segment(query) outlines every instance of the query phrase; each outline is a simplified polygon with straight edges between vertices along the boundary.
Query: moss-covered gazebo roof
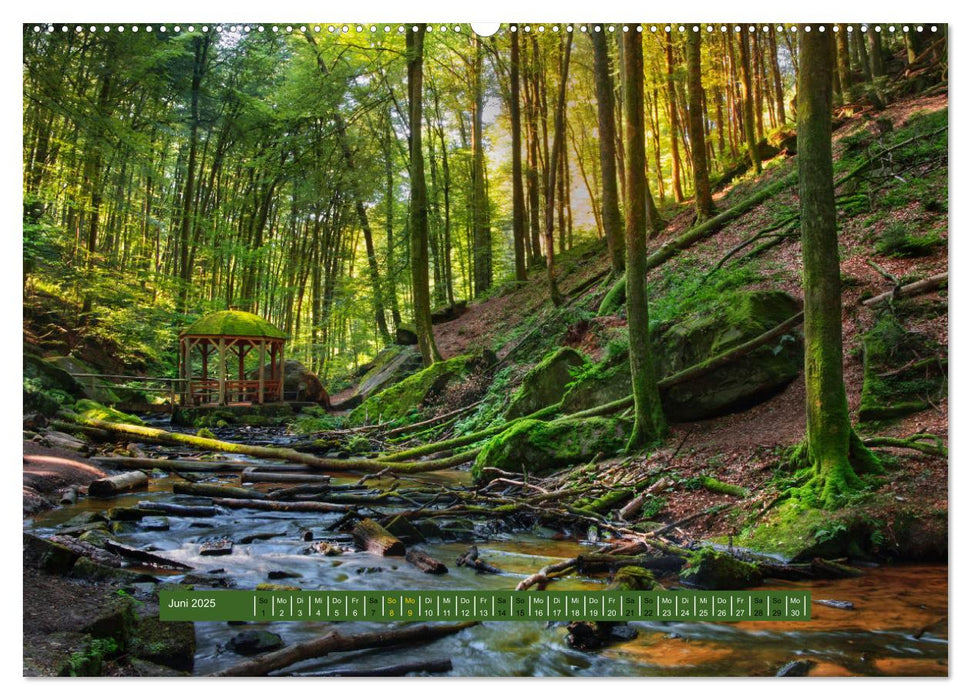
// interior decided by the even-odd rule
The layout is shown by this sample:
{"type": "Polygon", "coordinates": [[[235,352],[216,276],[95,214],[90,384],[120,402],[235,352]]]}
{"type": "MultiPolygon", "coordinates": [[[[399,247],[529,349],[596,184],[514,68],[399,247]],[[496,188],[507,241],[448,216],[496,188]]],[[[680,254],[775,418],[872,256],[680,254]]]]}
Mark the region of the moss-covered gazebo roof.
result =
{"type": "Polygon", "coordinates": [[[243,311],[227,310],[209,314],[197,320],[181,332],[179,336],[248,337],[276,339],[287,339],[286,334],[275,326],[257,315],[243,311]]]}

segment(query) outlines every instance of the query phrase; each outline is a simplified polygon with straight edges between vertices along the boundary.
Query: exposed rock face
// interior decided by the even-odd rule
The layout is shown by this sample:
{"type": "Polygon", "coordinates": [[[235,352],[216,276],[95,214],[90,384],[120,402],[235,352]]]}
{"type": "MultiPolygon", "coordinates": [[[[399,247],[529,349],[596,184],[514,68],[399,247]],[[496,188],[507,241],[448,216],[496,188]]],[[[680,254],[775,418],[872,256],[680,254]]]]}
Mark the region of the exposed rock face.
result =
{"type": "Polygon", "coordinates": [[[596,418],[546,422],[537,420],[522,420],[489,441],[478,457],[473,467],[473,473],[477,478],[485,467],[494,467],[505,470],[518,472],[525,471],[531,473],[588,461],[599,453],[606,457],[615,453],[625,445],[630,432],[630,423],[616,419],[596,418]]]}
{"type": "Polygon", "coordinates": [[[573,380],[571,369],[582,367],[587,360],[577,351],[569,347],[563,347],[555,350],[547,355],[525,375],[521,386],[514,395],[506,412],[506,419],[513,419],[532,414],[536,411],[559,402],[566,391],[568,384],[573,380]]]}
{"type": "MultiPolygon", "coordinates": [[[[291,359],[284,362],[284,389],[285,399],[290,401],[329,403],[329,397],[318,377],[301,363],[296,360],[291,359]]],[[[269,378],[272,368],[269,364],[264,367],[264,377],[269,378]]],[[[250,379],[258,379],[258,372],[250,372],[250,379]]]]}
{"type": "Polygon", "coordinates": [[[414,346],[408,345],[393,345],[382,349],[370,364],[370,368],[362,377],[354,394],[362,401],[409,376],[421,368],[422,362],[420,354],[414,346]]]}
{"type": "Polygon", "coordinates": [[[470,354],[458,356],[432,365],[417,372],[367,399],[350,414],[350,422],[355,423],[382,421],[394,421],[404,418],[432,400],[446,390],[449,386],[462,381],[471,374],[486,372],[496,363],[495,353],[483,349],[470,354]]]}
{"type": "MultiPolygon", "coordinates": [[[[718,306],[658,328],[651,337],[660,379],[719,355],[770,330],[799,312],[800,304],[782,291],[753,291],[733,294],[718,306]]],[[[782,337],[705,375],[662,391],[662,401],[666,415],[672,422],[684,422],[718,416],[755,405],[787,386],[802,370],[802,341],[795,333],[782,337]]],[[[564,411],[573,412],[623,398],[631,393],[628,352],[621,352],[605,361],[577,381],[564,398],[564,411]]]]}

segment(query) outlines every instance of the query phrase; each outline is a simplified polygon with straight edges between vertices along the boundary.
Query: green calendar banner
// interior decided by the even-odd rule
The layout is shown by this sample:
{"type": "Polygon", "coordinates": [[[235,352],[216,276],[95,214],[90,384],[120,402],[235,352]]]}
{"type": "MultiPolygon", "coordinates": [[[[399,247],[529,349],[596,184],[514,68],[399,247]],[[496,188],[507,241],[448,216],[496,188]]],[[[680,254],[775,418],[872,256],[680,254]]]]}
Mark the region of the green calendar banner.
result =
{"type": "Polygon", "coordinates": [[[581,619],[615,621],[749,621],[753,620],[802,621],[811,619],[811,594],[807,591],[532,591],[200,591],[160,590],[160,620],[165,621],[367,621],[385,622],[406,621],[541,621],[581,619]]]}

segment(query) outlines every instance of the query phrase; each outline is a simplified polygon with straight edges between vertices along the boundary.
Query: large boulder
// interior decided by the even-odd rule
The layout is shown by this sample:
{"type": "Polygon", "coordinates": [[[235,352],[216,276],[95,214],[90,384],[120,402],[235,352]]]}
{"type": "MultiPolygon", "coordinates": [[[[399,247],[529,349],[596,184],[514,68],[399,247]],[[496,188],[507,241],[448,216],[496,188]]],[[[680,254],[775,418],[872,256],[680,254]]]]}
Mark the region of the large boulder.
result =
{"type": "MultiPolygon", "coordinates": [[[[318,377],[300,362],[296,360],[290,359],[284,361],[284,398],[289,401],[328,403],[328,395],[318,377]]],[[[264,378],[271,376],[272,366],[268,364],[264,368],[264,378]]],[[[250,372],[250,379],[258,379],[258,371],[250,372]]]]}
{"type": "MultiPolygon", "coordinates": [[[[671,421],[690,421],[721,415],[749,407],[777,393],[799,375],[803,366],[802,343],[798,335],[794,333],[784,335],[698,378],[671,387],[662,394],[665,413],[671,421]]],[[[799,312],[801,307],[798,301],[783,291],[747,291],[733,294],[720,304],[678,321],[660,331],[654,343],[660,378],[669,376],[717,356],[774,328],[799,312]]]]}
{"type": "Polygon", "coordinates": [[[549,422],[527,419],[517,421],[513,426],[490,440],[479,454],[473,467],[473,475],[478,479],[485,467],[494,467],[508,471],[532,473],[589,461],[599,453],[606,457],[614,454],[625,445],[630,433],[630,423],[618,419],[596,418],[558,420],[549,422]]]}
{"type": "Polygon", "coordinates": [[[69,373],[37,355],[25,352],[23,356],[23,409],[25,414],[35,412],[50,417],[55,415],[62,405],[71,404],[76,399],[84,396],[84,390],[77,380],[69,373]]]}
{"type": "Polygon", "coordinates": [[[430,403],[451,385],[462,381],[471,374],[489,371],[496,361],[496,355],[490,351],[482,349],[475,352],[435,363],[390,386],[382,391],[369,397],[349,415],[349,420],[353,423],[365,423],[398,421],[414,413],[430,403]]]}
{"type": "MultiPolygon", "coordinates": [[[[770,330],[795,315],[801,309],[798,301],[782,291],[749,291],[734,293],[719,304],[654,329],[651,338],[659,380],[715,357],[770,330]]],[[[752,406],[778,392],[798,376],[802,368],[802,341],[796,333],[789,333],[697,378],[663,390],[661,396],[666,416],[673,422],[693,421],[726,414],[752,406]]],[[[626,397],[632,393],[628,352],[622,351],[609,357],[578,379],[564,397],[563,412],[574,412],[626,397]]]]}
{"type": "Polygon", "coordinates": [[[520,387],[513,396],[505,415],[506,419],[513,419],[529,415],[541,409],[559,402],[563,397],[569,383],[573,380],[572,371],[585,365],[587,361],[579,352],[569,347],[561,347],[548,354],[526,374],[520,387]]]}
{"type": "Polygon", "coordinates": [[[370,366],[358,384],[355,394],[362,401],[375,394],[404,379],[420,369],[422,365],[421,355],[414,345],[391,345],[381,350],[369,364],[370,366]]]}
{"type": "MultiPolygon", "coordinates": [[[[118,394],[111,389],[103,386],[106,382],[93,378],[81,378],[77,380],[80,384],[83,397],[104,404],[116,403],[120,400],[118,394]]],[[[72,355],[47,358],[47,362],[65,371],[74,377],[83,374],[97,374],[98,372],[88,364],[72,355]]]]}

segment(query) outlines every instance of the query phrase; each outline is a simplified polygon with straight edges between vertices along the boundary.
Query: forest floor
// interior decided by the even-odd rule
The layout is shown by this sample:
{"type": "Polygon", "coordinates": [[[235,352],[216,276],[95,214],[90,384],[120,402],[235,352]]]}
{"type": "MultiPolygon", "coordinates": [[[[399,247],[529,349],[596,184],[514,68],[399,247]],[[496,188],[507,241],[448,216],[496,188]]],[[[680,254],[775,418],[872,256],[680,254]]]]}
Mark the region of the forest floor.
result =
{"type": "MultiPolygon", "coordinates": [[[[844,376],[851,413],[858,411],[864,379],[861,334],[873,326],[874,312],[860,300],[889,290],[894,286],[868,262],[874,262],[891,275],[911,281],[947,271],[948,261],[946,200],[940,212],[913,198],[873,214],[841,212],[840,219],[841,269],[844,282],[844,376]],[[876,253],[874,243],[888,227],[896,224],[940,234],[946,242],[921,258],[902,258],[876,253]]],[[[756,492],[772,481],[781,450],[799,442],[805,431],[805,388],[801,375],[779,394],[748,410],[707,420],[674,425],[666,447],[644,459],[646,463],[662,463],[682,474],[682,485],[703,472],[756,492]],[[672,457],[673,445],[681,448],[672,457]]],[[[501,359],[516,345],[517,337],[504,342],[509,329],[531,318],[540,320],[549,291],[544,269],[532,269],[527,283],[507,293],[473,304],[459,319],[435,326],[436,342],[447,358],[477,346],[493,346],[501,359]]],[[[891,448],[893,471],[877,493],[886,495],[870,515],[884,522],[891,522],[900,506],[922,521],[922,514],[946,511],[948,504],[948,459],[891,448]]],[[[731,222],[716,235],[680,254],[693,265],[709,270],[732,248],[774,222],[781,213],[799,210],[796,189],[791,187],[731,222]]],[[[875,148],[880,145],[879,131],[900,129],[918,114],[947,110],[947,92],[899,100],[880,112],[865,109],[843,119],[834,133],[834,159],[843,154],[846,139],[864,129],[876,135],[875,148]]],[[[780,289],[802,299],[801,252],[798,230],[759,258],[760,277],[745,286],[749,289],[780,289]]],[[[927,409],[878,426],[878,434],[900,437],[929,432],[948,442],[948,403],[946,398],[927,409]]],[[[606,271],[607,260],[601,249],[583,248],[557,258],[560,290],[566,291],[606,271]]],[[[676,488],[657,518],[669,522],[714,505],[733,502],[733,497],[700,489],[676,488]]],[[[622,317],[606,317],[566,330],[561,343],[582,349],[596,361],[603,348],[596,335],[606,326],[626,326],[622,317]]],[[[794,157],[778,156],[757,180],[750,179],[716,194],[716,208],[727,208],[765,182],[793,170],[794,157]]],[[[736,532],[742,515],[728,510],[684,526],[685,535],[699,539],[736,532]]],[[[693,211],[689,203],[664,208],[668,222],[663,232],[649,244],[649,249],[686,231],[693,224],[693,211]]],[[[907,329],[926,333],[946,348],[948,335],[946,302],[943,312],[911,320],[907,329]]],[[[943,163],[932,163],[917,174],[926,180],[942,179],[946,193],[947,170],[946,155],[943,163]]],[[[879,196],[881,185],[874,185],[871,200],[879,196]]],[[[664,272],[662,268],[652,271],[649,281],[664,272]]],[[[925,196],[931,197],[935,187],[928,185],[925,196]]],[[[930,305],[943,303],[934,294],[930,305]]]]}

